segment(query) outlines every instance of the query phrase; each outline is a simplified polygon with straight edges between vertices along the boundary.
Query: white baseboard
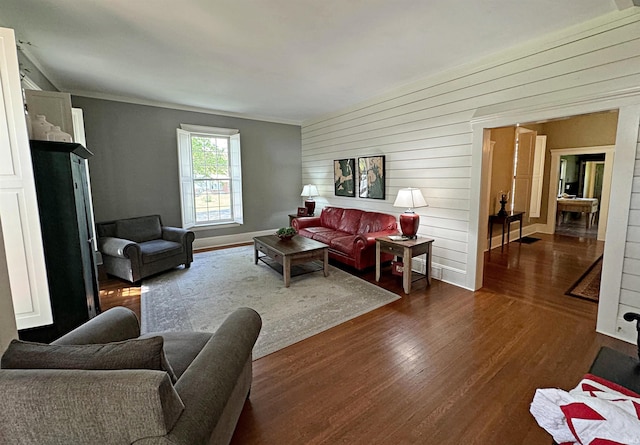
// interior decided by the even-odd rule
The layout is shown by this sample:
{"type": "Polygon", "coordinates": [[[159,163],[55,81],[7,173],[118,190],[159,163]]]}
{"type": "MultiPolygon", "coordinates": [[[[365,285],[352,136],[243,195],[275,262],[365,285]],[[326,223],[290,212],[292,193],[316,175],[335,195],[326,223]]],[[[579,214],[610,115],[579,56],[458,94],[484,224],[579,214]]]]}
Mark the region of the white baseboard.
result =
{"type": "Polygon", "coordinates": [[[247,243],[251,243],[254,237],[258,236],[269,235],[275,233],[277,229],[271,229],[262,231],[244,233],[231,235],[226,235],[202,238],[196,238],[193,243],[193,249],[195,250],[227,246],[231,245],[247,243]]]}
{"type": "MultiPolygon", "coordinates": [[[[543,229],[547,226],[543,224],[531,224],[533,225],[524,226],[522,230],[523,237],[531,235],[535,233],[545,233],[543,229]]],[[[500,230],[498,236],[493,236],[491,240],[491,245],[492,249],[497,247],[501,247],[501,242],[502,234],[500,230]]],[[[516,229],[510,231],[509,236],[510,241],[519,240],[519,229],[516,224],[516,229]]],[[[507,242],[507,233],[505,233],[505,245],[507,242]]]]}
{"type": "MultiPolygon", "coordinates": [[[[432,262],[431,269],[431,276],[432,280],[438,280],[460,287],[464,287],[464,283],[466,279],[466,275],[465,271],[438,264],[432,262]]],[[[421,256],[412,259],[412,270],[413,270],[424,275],[426,268],[426,263],[423,257],[421,256]]]]}

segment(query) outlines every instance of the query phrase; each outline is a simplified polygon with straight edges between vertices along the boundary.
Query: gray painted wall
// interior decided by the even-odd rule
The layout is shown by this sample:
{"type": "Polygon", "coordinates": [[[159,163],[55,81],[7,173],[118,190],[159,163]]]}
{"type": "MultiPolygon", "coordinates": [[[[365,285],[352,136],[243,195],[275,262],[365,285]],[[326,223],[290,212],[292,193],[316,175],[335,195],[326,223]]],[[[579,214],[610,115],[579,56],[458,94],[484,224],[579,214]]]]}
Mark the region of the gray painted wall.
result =
{"type": "Polygon", "coordinates": [[[241,139],[244,209],[244,224],[239,227],[197,231],[196,238],[245,233],[275,228],[288,225],[288,214],[294,212],[301,203],[301,130],[299,126],[259,121],[158,107],[73,96],[72,101],[74,107],[83,109],[87,147],[94,155],[89,162],[95,217],[97,222],[114,219],[158,213],[166,225],[181,225],[176,132],[181,123],[240,129],[241,139]]]}

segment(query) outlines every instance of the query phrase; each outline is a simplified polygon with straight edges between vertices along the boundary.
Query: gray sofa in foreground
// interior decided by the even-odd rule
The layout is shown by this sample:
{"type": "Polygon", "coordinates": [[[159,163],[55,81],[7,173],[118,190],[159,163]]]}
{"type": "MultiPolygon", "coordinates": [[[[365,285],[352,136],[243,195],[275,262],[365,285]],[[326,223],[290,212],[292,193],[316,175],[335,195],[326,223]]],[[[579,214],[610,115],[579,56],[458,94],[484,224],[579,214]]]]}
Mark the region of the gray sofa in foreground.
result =
{"type": "Polygon", "coordinates": [[[106,273],[116,276],[134,283],[148,276],[183,265],[188,268],[193,260],[192,246],[195,236],[193,232],[178,227],[163,226],[159,215],[144,216],[97,223],[98,247],[101,253],[106,273]]]}
{"type": "MultiPolygon", "coordinates": [[[[261,328],[261,317],[250,308],[239,308],[227,318],[215,333],[191,332],[170,332],[140,336],[138,319],[130,309],[118,307],[106,311],[49,345],[14,341],[3,354],[0,372],[0,444],[91,445],[127,444],[160,445],[229,444],[250,389],[252,378],[252,350],[261,328]],[[92,362],[96,357],[80,357],[83,366],[93,369],[30,369],[44,356],[46,367],[65,367],[78,358],[78,349],[94,349],[93,355],[104,358],[125,346],[138,348],[141,342],[159,344],[165,355],[159,369],[105,369],[92,362]],[[67,357],[55,359],[56,355],[68,353],[67,357]],[[165,361],[172,370],[164,370],[165,361]],[[61,362],[52,366],[51,361],[61,362]]],[[[128,358],[121,355],[108,358],[105,368],[113,367],[115,362],[128,358]]],[[[143,351],[137,359],[149,359],[143,351]]]]}

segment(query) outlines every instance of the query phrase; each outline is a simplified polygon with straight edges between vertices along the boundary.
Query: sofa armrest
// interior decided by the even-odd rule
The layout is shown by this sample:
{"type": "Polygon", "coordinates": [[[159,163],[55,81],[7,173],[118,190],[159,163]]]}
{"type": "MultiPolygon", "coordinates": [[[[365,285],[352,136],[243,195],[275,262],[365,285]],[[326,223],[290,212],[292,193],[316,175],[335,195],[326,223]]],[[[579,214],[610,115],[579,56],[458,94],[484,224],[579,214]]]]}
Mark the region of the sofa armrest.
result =
{"type": "Polygon", "coordinates": [[[178,380],[174,386],[185,406],[183,413],[170,434],[175,443],[208,443],[210,434],[215,429],[229,399],[247,363],[251,363],[252,349],[258,337],[262,324],[261,317],[251,308],[240,308],[229,315],[178,380]]]}
{"type": "Polygon", "coordinates": [[[366,233],[362,234],[358,234],[355,239],[354,242],[360,245],[362,249],[370,245],[375,245],[375,239],[379,237],[387,236],[391,235],[395,235],[399,233],[396,229],[391,230],[387,230],[383,231],[366,233]]]}
{"type": "Polygon", "coordinates": [[[193,242],[195,235],[192,231],[176,227],[166,226],[162,226],[162,238],[165,240],[176,242],[184,245],[185,242],[193,242]]]}
{"type": "Polygon", "coordinates": [[[126,340],[136,338],[140,335],[140,327],[138,319],[134,312],[127,308],[123,307],[114,307],[100,314],[68,333],[51,343],[61,345],[95,344],[102,343],[107,343],[126,340]]]}
{"type": "Polygon", "coordinates": [[[100,239],[100,251],[104,254],[121,258],[130,258],[139,255],[140,250],[138,244],[133,241],[127,239],[111,237],[105,237],[100,239]]]}
{"type": "Polygon", "coordinates": [[[321,225],[320,218],[318,215],[313,217],[300,217],[293,219],[292,223],[292,227],[298,231],[307,227],[316,227],[321,225]]]}
{"type": "Polygon", "coordinates": [[[0,373],[0,410],[3,420],[0,424],[0,435],[4,443],[95,444],[137,443],[138,440],[149,437],[162,437],[170,431],[183,411],[184,407],[166,372],[149,370],[104,370],[2,369],[0,373]]]}

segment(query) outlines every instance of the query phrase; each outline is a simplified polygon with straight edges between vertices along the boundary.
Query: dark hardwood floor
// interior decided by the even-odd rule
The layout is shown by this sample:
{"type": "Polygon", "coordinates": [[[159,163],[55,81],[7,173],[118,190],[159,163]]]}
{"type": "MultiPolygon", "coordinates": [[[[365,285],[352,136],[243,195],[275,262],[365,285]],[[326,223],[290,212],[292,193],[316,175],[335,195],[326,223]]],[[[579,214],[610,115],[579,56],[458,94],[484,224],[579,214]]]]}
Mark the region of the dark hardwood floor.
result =
{"type": "Polygon", "coordinates": [[[591,238],[595,239],[597,238],[598,228],[597,217],[595,224],[591,224],[589,228],[586,227],[586,223],[589,216],[585,214],[566,212],[560,223],[557,224],[555,228],[555,234],[562,235],[591,238]]]}
{"type": "MultiPolygon", "coordinates": [[[[429,288],[423,280],[414,283],[411,294],[403,295],[401,279],[384,270],[380,285],[404,297],[388,305],[255,361],[251,396],[242,412],[232,444],[550,444],[550,438],[535,422],[528,409],[536,388],[546,387],[573,388],[588,369],[600,346],[607,345],[635,356],[635,346],[595,333],[597,304],[564,295],[566,290],[602,252],[604,244],[592,239],[535,234],[542,239],[532,244],[512,243],[501,252],[499,248],[485,255],[485,285],[480,291],[472,292],[435,280],[429,288]]],[[[105,286],[105,298],[116,304],[130,303],[131,291],[118,293],[117,285],[105,286]]],[[[369,281],[374,281],[374,271],[357,274],[369,281]]]]}

